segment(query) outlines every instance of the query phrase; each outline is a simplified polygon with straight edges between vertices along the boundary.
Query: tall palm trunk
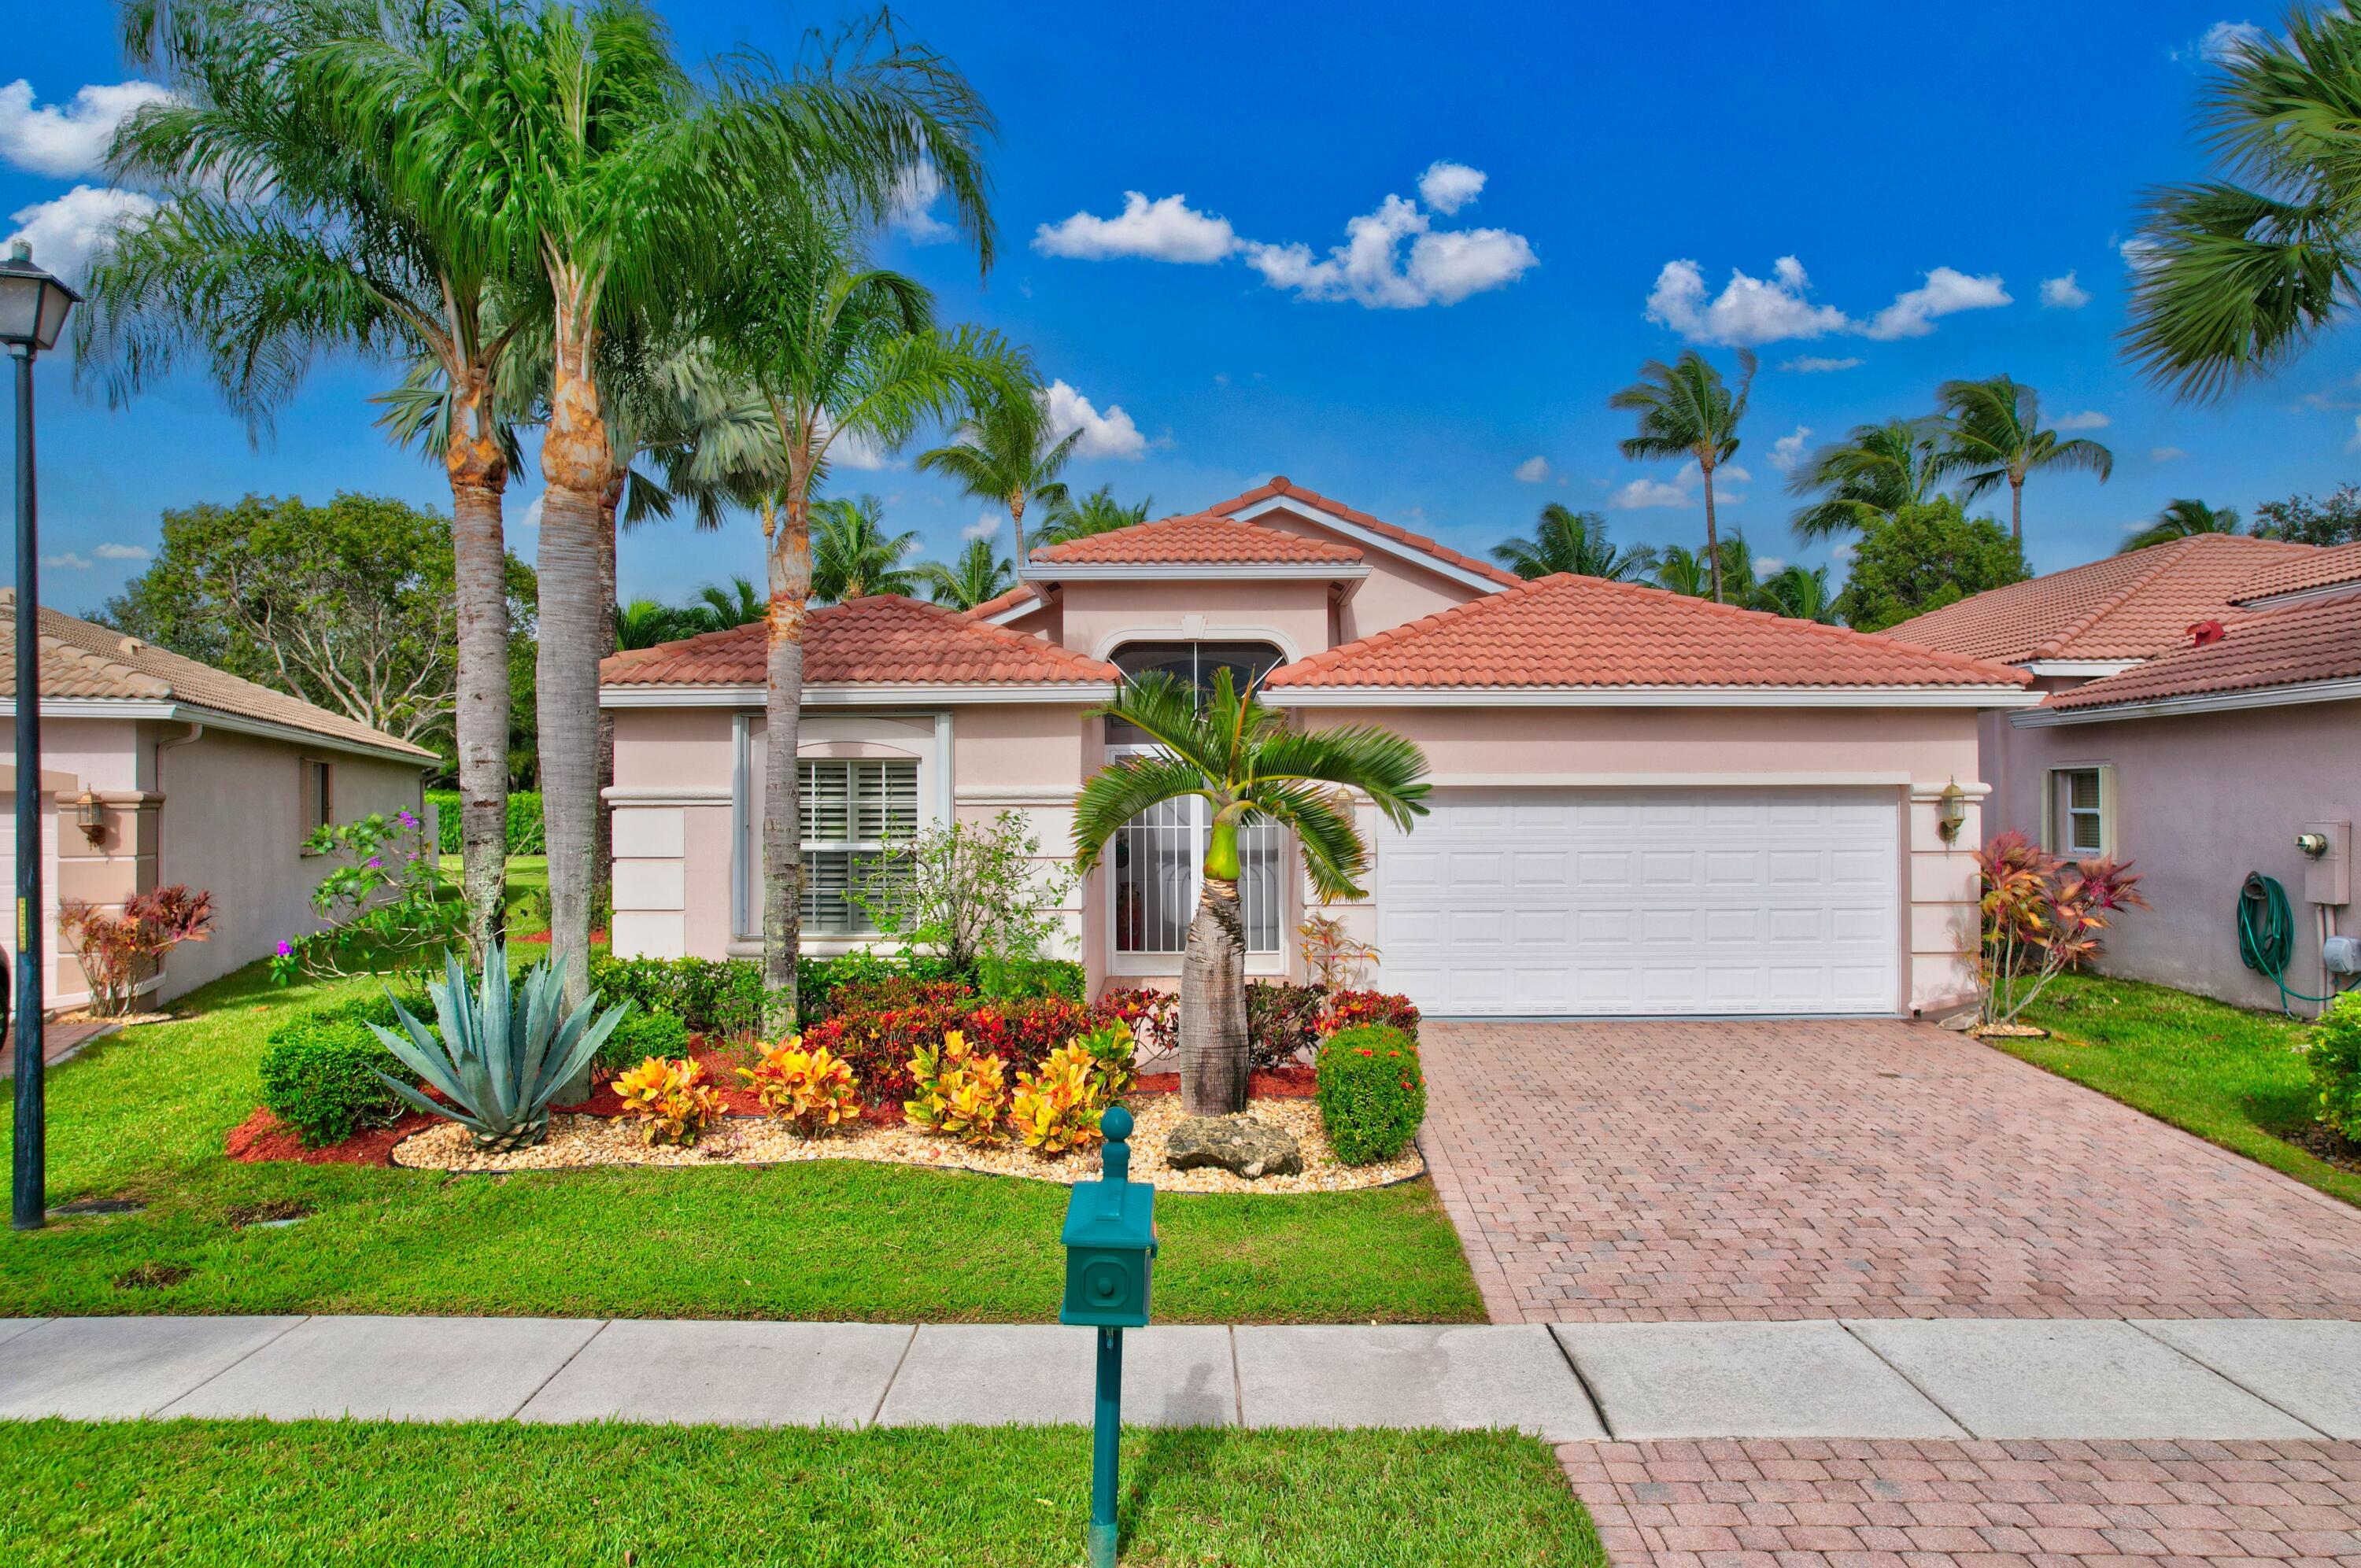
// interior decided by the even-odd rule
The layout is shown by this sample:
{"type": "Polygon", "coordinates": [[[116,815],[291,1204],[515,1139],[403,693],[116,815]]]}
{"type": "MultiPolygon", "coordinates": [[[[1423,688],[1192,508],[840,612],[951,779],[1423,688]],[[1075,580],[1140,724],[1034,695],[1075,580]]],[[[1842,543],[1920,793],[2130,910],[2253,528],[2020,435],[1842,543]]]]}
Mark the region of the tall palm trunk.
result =
{"type": "Polygon", "coordinates": [[[810,595],[812,568],[807,501],[801,484],[791,485],[785,507],[764,514],[769,602],[766,617],[766,698],[763,849],[763,1019],[765,1033],[776,1038],[796,1027],[799,1013],[796,968],[800,943],[800,905],[803,882],[797,756],[804,663],[803,632],[810,595]]]}
{"type": "Polygon", "coordinates": [[[2023,475],[2012,473],[2010,477],[2012,498],[2012,540],[2021,544],[2021,521],[2023,475]]]}
{"type": "Polygon", "coordinates": [[[598,536],[609,467],[609,445],[590,367],[596,333],[582,319],[582,293],[553,269],[558,303],[551,413],[542,450],[545,488],[539,545],[540,635],[537,666],[540,759],[548,859],[553,949],[564,961],[566,1003],[577,1006],[588,994],[598,762],[598,663],[603,647],[611,644],[612,622],[600,603],[598,536]]]}
{"type": "Polygon", "coordinates": [[[1721,556],[1719,548],[1713,465],[1709,458],[1700,457],[1700,468],[1703,483],[1709,578],[1713,601],[1722,603],[1724,597],[1721,556]]]}
{"type": "MultiPolygon", "coordinates": [[[[615,735],[613,716],[601,706],[598,714],[596,784],[598,794],[594,823],[592,893],[594,909],[611,909],[612,867],[612,807],[606,794],[614,783],[615,735]]],[[[617,603],[617,512],[629,470],[619,466],[603,492],[598,532],[599,600],[603,620],[598,656],[602,658],[614,650],[613,628],[617,603]]]]}
{"type": "Polygon", "coordinates": [[[1026,495],[1020,488],[1011,494],[1007,499],[1015,539],[1015,560],[1018,573],[1022,573],[1027,558],[1026,540],[1023,521],[1026,509],[1026,495]]]}
{"type": "Polygon", "coordinates": [[[459,787],[464,889],[469,946],[478,961],[503,935],[511,694],[502,506],[509,469],[484,409],[489,390],[479,386],[458,406],[444,455],[453,496],[456,658],[455,729],[459,787]]]}
{"type": "Polygon", "coordinates": [[[1199,905],[1188,931],[1180,992],[1180,1046],[1183,1113],[1190,1115],[1230,1115],[1246,1110],[1249,1063],[1244,965],[1244,934],[1237,883],[1206,875],[1202,877],[1199,905]]]}

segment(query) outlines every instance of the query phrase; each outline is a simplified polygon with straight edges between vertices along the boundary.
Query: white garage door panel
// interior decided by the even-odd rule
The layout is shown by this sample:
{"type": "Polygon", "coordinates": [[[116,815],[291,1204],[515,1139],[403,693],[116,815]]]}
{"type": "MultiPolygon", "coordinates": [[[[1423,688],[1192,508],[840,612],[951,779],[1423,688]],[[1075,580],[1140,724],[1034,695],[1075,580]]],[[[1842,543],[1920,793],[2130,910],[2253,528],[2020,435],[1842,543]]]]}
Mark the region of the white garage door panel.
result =
{"type": "Polygon", "coordinates": [[[1441,790],[1408,838],[1387,830],[1378,849],[1378,925],[1384,981],[1436,1014],[1891,1013],[1898,996],[1897,802],[1880,791],[1828,789],[1700,790],[1441,790]]]}

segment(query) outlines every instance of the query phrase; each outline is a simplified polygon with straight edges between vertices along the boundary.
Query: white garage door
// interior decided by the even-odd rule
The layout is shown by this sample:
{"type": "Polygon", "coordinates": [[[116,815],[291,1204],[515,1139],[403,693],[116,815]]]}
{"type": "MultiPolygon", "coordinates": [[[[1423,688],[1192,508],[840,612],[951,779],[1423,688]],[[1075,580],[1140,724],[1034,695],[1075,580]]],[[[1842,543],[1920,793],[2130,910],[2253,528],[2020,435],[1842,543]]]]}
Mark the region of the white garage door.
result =
{"type": "Polygon", "coordinates": [[[1383,983],[1438,1015],[1893,1014],[1898,1003],[1897,801],[1892,792],[1817,788],[1708,789],[1440,789],[1407,836],[1386,829],[1378,850],[1377,897],[1383,983]]]}

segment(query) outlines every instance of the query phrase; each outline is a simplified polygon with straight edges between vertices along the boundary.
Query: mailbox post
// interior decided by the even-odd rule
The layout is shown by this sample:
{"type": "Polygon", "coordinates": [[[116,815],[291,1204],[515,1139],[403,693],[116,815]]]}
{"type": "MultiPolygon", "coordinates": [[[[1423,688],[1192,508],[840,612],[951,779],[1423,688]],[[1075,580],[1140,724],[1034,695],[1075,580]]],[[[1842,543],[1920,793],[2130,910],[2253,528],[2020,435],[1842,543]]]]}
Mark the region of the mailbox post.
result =
{"type": "Polygon", "coordinates": [[[1097,1327],[1092,1514],[1088,1543],[1091,1568],[1115,1568],[1117,1541],[1116,1510],[1124,1328],[1146,1326],[1148,1321],[1152,1261],[1158,1249],[1153,1215],[1154,1187],[1128,1180],[1128,1136],[1135,1124],[1130,1113],[1118,1104],[1104,1113],[1103,1179],[1074,1184],[1061,1237],[1067,1255],[1066,1286],[1060,1321],[1097,1327]]]}

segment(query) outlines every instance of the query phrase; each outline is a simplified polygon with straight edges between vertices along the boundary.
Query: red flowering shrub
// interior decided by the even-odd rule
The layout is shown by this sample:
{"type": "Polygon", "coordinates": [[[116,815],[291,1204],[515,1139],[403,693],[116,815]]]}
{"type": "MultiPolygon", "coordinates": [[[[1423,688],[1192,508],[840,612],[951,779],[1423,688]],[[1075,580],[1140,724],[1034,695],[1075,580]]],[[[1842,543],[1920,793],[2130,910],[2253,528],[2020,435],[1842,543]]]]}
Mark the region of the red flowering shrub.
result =
{"type": "Polygon", "coordinates": [[[1323,1032],[1321,1026],[1329,994],[1323,986],[1255,981],[1246,986],[1246,1010],[1250,1069],[1266,1071],[1296,1064],[1300,1056],[1313,1050],[1323,1032]]]}
{"type": "Polygon", "coordinates": [[[1059,996],[993,1001],[969,996],[928,995],[909,1005],[869,1011],[842,1011],[802,1032],[806,1050],[823,1046],[849,1063],[872,1102],[899,1102],[917,1092],[908,1065],[922,1048],[936,1049],[950,1032],[957,1030],[978,1055],[999,1057],[1011,1072],[1036,1070],[1051,1052],[1120,1015],[1101,1007],[1086,1007],[1059,996]]]}
{"type": "Polygon", "coordinates": [[[914,1007],[947,1007],[975,993],[972,987],[961,981],[924,979],[903,973],[888,973],[880,976],[845,981],[831,987],[826,1000],[830,1015],[906,1010],[914,1007]]]}
{"type": "Polygon", "coordinates": [[[1177,992],[1153,989],[1112,989],[1104,992],[1096,1007],[1111,1019],[1119,1019],[1129,1026],[1136,1039],[1153,1056],[1160,1056],[1178,1048],[1179,998],[1177,992]]]}
{"type": "Polygon", "coordinates": [[[1382,1025],[1396,1028],[1415,1039],[1420,1015],[1418,1008],[1404,996],[1374,991],[1345,991],[1327,995],[1325,1009],[1318,1022],[1318,1032],[1323,1039],[1342,1030],[1365,1025],[1382,1025]]]}

